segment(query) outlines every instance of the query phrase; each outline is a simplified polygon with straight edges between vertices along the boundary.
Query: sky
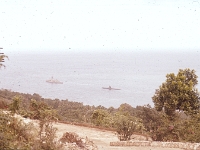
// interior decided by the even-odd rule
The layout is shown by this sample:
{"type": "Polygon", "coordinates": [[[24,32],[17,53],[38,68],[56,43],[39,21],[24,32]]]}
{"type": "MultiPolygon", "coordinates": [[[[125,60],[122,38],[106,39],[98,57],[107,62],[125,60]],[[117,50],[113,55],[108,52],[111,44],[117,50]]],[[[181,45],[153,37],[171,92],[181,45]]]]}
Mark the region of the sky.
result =
{"type": "Polygon", "coordinates": [[[200,50],[200,0],[0,0],[0,47],[4,47],[3,51],[61,51],[126,51],[151,51],[155,50],[162,51],[179,51],[183,50],[196,51],[200,50]]]}

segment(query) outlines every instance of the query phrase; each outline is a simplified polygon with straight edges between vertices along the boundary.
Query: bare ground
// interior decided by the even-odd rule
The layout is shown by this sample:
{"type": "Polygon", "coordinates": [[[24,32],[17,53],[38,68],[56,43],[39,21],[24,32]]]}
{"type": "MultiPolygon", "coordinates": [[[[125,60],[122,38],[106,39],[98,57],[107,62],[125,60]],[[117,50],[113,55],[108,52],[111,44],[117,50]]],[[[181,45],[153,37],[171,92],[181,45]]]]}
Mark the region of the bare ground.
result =
{"type": "Polygon", "coordinates": [[[69,124],[57,123],[55,123],[54,126],[55,127],[58,129],[57,132],[57,137],[60,138],[62,137],[63,133],[68,132],[73,132],[77,133],[80,137],[84,138],[88,137],[87,138],[94,142],[95,146],[96,144],[99,150],[137,150],[182,150],[178,148],[170,148],[152,147],[138,147],[132,146],[122,147],[116,146],[118,147],[112,146],[110,146],[110,142],[112,142],[119,141],[117,137],[118,136],[114,134],[116,133],[112,131],[101,130],[99,129],[86,127],[69,124]]]}

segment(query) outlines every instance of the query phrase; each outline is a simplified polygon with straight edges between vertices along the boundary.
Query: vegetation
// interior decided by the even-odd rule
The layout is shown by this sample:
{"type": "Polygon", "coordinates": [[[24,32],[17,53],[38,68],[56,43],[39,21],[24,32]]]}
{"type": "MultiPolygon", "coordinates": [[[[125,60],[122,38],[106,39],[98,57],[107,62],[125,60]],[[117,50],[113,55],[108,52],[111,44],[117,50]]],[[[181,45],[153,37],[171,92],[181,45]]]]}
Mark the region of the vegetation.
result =
{"type": "Polygon", "coordinates": [[[196,142],[200,142],[200,136],[199,131],[197,131],[200,127],[199,117],[200,109],[199,111],[200,103],[200,99],[198,90],[194,87],[198,84],[197,76],[194,70],[187,69],[183,70],[181,68],[176,76],[175,73],[167,74],[166,78],[166,82],[163,83],[158,90],[156,90],[155,94],[152,99],[155,105],[155,109],[161,113],[158,126],[153,130],[154,135],[156,140],[165,141],[175,141],[196,142]]]}
{"type": "Polygon", "coordinates": [[[198,84],[197,76],[194,70],[186,69],[184,70],[180,70],[176,75],[172,73],[166,76],[166,81],[156,91],[154,96],[152,97],[155,107],[151,107],[150,105],[138,106],[135,108],[128,104],[121,104],[119,108],[106,108],[102,106],[96,106],[83,105],[83,103],[73,102],[67,100],[51,99],[44,99],[39,95],[34,93],[33,95],[14,92],[7,90],[0,90],[0,149],[39,149],[43,150],[50,149],[63,149],[63,144],[75,142],[78,147],[75,148],[86,148],[87,143],[82,140],[77,134],[68,132],[64,133],[60,141],[56,140],[56,130],[52,125],[52,121],[58,121],[67,122],[89,126],[93,126],[110,130],[115,130],[120,141],[131,140],[133,134],[135,133],[149,136],[156,141],[171,141],[194,142],[200,142],[200,126],[199,99],[200,101],[198,90],[194,87],[198,84]],[[15,114],[19,114],[24,117],[39,120],[39,129],[37,129],[31,124],[26,124],[21,120],[14,117],[15,114]]]}
{"type": "Polygon", "coordinates": [[[20,114],[21,103],[21,100],[19,96],[15,96],[9,106],[9,110],[11,111],[0,111],[0,128],[1,132],[0,137],[0,149],[22,149],[27,150],[31,149],[36,150],[40,149],[43,150],[59,150],[63,148],[63,145],[59,143],[55,140],[56,136],[56,130],[52,125],[52,115],[54,111],[48,108],[46,104],[43,105],[39,102],[32,100],[29,107],[34,109],[30,109],[27,113],[32,115],[29,115],[35,117],[39,120],[39,129],[38,129],[31,123],[26,123],[15,114],[20,114]],[[40,105],[40,107],[36,112],[37,105],[38,106],[40,105]]]}
{"type": "Polygon", "coordinates": [[[144,125],[140,122],[139,118],[134,117],[130,116],[127,116],[119,114],[116,116],[116,120],[117,119],[115,123],[117,134],[118,132],[118,137],[120,141],[124,141],[131,140],[131,137],[134,132],[137,133],[138,133],[144,129],[143,126],[144,125]]]}
{"type": "Polygon", "coordinates": [[[175,73],[167,74],[166,78],[167,76],[166,82],[164,82],[156,92],[152,99],[155,105],[156,110],[159,111],[165,110],[164,111],[172,120],[175,114],[176,110],[185,112],[187,114],[198,114],[200,105],[199,100],[199,93],[197,89],[195,87],[198,83],[197,79],[197,75],[196,75],[194,70],[187,69],[183,70],[180,69],[177,75],[173,74],[175,73]]]}
{"type": "Polygon", "coordinates": [[[16,118],[12,115],[7,112],[3,112],[1,109],[0,114],[0,149],[4,149],[8,150],[13,149],[29,149],[35,145],[33,143],[35,136],[34,128],[32,124],[26,124],[24,123],[20,120],[16,118]],[[30,134],[31,131],[34,134],[30,134]]]}
{"type": "MultiPolygon", "coordinates": [[[[2,53],[0,53],[0,68],[3,67],[5,68],[5,65],[1,62],[4,62],[5,58],[8,58],[8,56],[7,56],[2,53]]],[[[2,49],[1,47],[0,49],[2,49]]]]}
{"type": "Polygon", "coordinates": [[[87,149],[85,150],[89,149],[96,150],[98,149],[96,145],[86,137],[86,139],[79,137],[78,134],[77,134],[73,132],[68,132],[64,133],[62,137],[59,141],[60,141],[65,144],[67,144],[67,148],[70,149],[74,149],[72,150],[79,149],[87,149]]]}

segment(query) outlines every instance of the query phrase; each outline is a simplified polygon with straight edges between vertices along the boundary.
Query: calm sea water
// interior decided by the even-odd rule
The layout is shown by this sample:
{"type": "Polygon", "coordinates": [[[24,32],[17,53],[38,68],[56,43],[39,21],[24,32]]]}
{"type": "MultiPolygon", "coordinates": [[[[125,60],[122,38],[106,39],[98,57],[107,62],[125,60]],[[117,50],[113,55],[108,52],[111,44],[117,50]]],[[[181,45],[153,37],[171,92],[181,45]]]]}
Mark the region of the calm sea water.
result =
{"type": "MultiPolygon", "coordinates": [[[[156,89],[165,81],[167,73],[177,73],[179,69],[183,69],[188,68],[196,70],[196,74],[200,77],[200,56],[199,52],[166,53],[153,52],[129,53],[131,52],[95,53],[40,53],[36,54],[17,52],[13,53],[7,53],[9,60],[5,64],[7,69],[0,69],[0,88],[7,89],[14,91],[31,94],[36,93],[40,94],[43,98],[56,98],[64,100],[83,102],[83,104],[96,105],[102,105],[107,107],[111,106],[118,107],[123,103],[127,103],[133,106],[149,104],[153,106],[151,97],[153,96],[156,89]],[[64,83],[62,84],[50,84],[45,81],[53,77],[64,83]],[[122,90],[105,90],[101,87],[108,87],[108,85],[122,90]]],[[[196,88],[200,88],[199,84],[196,88]]]]}

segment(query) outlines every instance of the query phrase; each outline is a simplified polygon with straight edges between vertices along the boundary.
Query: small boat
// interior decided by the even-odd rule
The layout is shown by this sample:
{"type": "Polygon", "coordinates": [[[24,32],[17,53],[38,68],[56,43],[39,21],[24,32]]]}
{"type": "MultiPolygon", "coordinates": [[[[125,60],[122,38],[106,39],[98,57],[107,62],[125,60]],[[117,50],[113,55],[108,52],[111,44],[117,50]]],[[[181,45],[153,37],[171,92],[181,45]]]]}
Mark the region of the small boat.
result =
{"type": "Polygon", "coordinates": [[[63,84],[63,82],[61,82],[56,79],[55,80],[52,76],[52,78],[48,80],[46,80],[46,82],[56,84],[63,84]]]}
{"type": "Polygon", "coordinates": [[[113,88],[110,86],[108,87],[102,87],[102,89],[115,90],[120,90],[122,89],[113,88]]]}

